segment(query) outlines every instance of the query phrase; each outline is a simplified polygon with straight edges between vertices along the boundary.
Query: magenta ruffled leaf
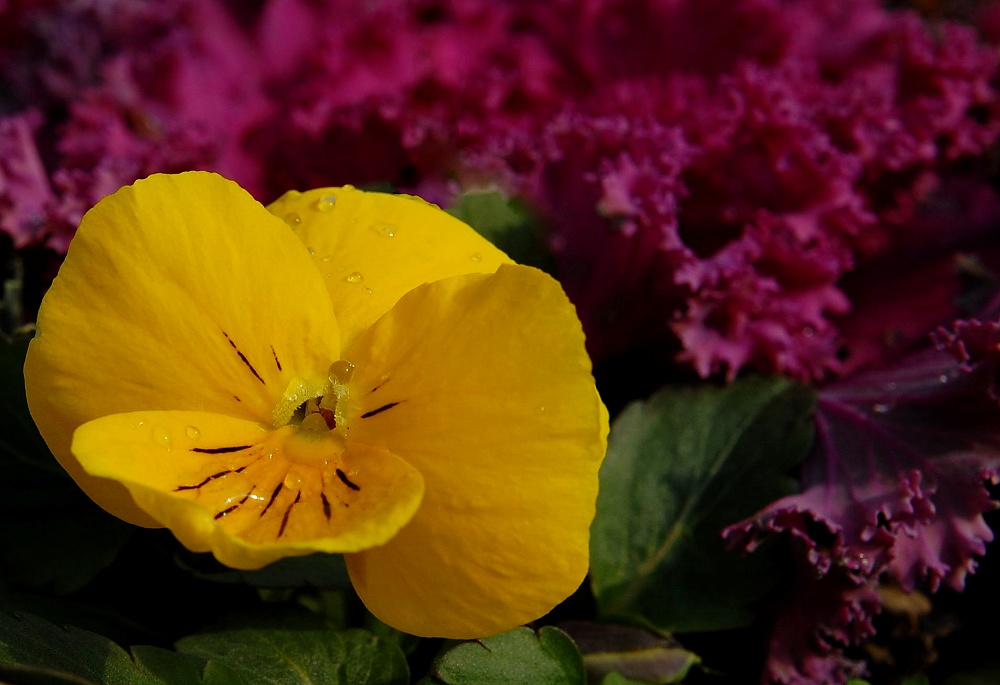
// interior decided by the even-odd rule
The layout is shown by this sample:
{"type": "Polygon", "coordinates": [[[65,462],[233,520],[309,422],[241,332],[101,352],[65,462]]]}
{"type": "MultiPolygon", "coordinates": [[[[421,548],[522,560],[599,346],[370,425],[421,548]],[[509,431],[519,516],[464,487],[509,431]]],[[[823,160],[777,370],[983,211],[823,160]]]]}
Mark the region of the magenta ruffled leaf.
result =
{"type": "Polygon", "coordinates": [[[835,571],[819,578],[808,564],[802,563],[796,571],[792,584],[776,611],[776,619],[768,645],[768,663],[763,683],[779,682],[788,685],[822,685],[845,682],[848,678],[863,675],[864,665],[843,655],[842,646],[870,637],[875,631],[871,618],[880,608],[874,580],[859,585],[842,571],[835,571]]]}
{"type": "Polygon", "coordinates": [[[971,369],[978,363],[986,362],[995,363],[1000,360],[1000,322],[973,319],[955,322],[950,330],[943,327],[935,331],[934,338],[939,347],[949,352],[967,368],[971,369]]]}
{"type": "Polygon", "coordinates": [[[783,683],[844,681],[841,676],[809,681],[826,666],[843,661],[842,649],[871,633],[869,620],[878,605],[872,598],[860,602],[857,594],[887,576],[908,591],[923,583],[933,591],[942,583],[959,591],[993,536],[982,515],[995,507],[986,487],[1000,472],[1000,411],[985,391],[992,376],[985,367],[965,368],[945,351],[929,350],[912,356],[894,368],[871,372],[830,386],[817,395],[817,446],[803,467],[803,492],[777,500],[754,517],[731,527],[724,533],[731,543],[750,551],[767,535],[787,531],[796,541],[805,563],[786,601],[797,609],[808,604],[811,624],[805,635],[799,617],[780,615],[775,624],[767,675],[783,683]]]}

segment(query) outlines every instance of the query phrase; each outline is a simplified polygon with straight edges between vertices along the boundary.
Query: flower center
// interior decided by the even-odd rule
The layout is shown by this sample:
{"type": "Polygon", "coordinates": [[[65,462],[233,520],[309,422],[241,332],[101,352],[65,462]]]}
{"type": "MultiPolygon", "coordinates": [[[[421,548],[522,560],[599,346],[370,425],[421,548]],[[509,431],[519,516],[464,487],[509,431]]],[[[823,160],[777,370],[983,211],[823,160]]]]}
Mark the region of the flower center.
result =
{"type": "Polygon", "coordinates": [[[347,441],[346,408],[350,394],[348,385],[354,374],[354,364],[345,360],[339,360],[330,365],[326,384],[319,396],[309,398],[294,411],[288,423],[297,429],[288,438],[286,444],[286,455],[292,462],[319,467],[325,466],[333,457],[339,457],[345,450],[347,441]]]}

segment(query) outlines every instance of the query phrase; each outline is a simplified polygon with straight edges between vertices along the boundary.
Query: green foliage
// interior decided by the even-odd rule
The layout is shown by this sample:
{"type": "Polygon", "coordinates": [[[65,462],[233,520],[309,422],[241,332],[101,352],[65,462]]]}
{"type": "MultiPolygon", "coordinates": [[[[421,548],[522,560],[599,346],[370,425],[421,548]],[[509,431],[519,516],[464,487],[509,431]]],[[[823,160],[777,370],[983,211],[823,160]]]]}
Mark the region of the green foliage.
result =
{"type": "Polygon", "coordinates": [[[0,614],[0,676],[11,685],[28,685],[32,683],[52,683],[109,685],[242,685],[242,680],[227,676],[216,668],[203,679],[194,662],[168,650],[148,646],[134,647],[130,654],[110,640],[94,633],[67,626],[61,627],[27,614],[0,614]]]}
{"type": "Polygon", "coordinates": [[[529,628],[523,627],[480,640],[460,643],[448,650],[437,659],[430,677],[421,681],[421,685],[509,685],[523,683],[535,685],[586,685],[586,676],[582,656],[571,638],[559,629],[547,626],[540,629],[537,634],[529,628]]]}
{"type": "Polygon", "coordinates": [[[409,681],[409,671],[405,657],[397,647],[364,630],[331,631],[320,628],[236,628],[187,636],[177,643],[178,651],[208,663],[214,660],[224,664],[247,682],[257,685],[283,685],[321,683],[332,685],[406,685],[409,681]]]}
{"type": "Polygon", "coordinates": [[[561,625],[575,641],[582,653],[588,676],[588,682],[621,683],[636,682],[662,684],[682,682],[690,670],[701,661],[697,655],[685,649],[675,640],[638,627],[587,621],[575,621],[561,625]]]}
{"type": "Polygon", "coordinates": [[[27,407],[22,370],[30,336],[18,335],[11,338],[0,336],[0,480],[4,494],[0,501],[0,570],[6,580],[35,587],[52,586],[58,594],[68,594],[82,587],[111,562],[133,532],[133,528],[106,513],[91,502],[67,475],[53,457],[38,433],[27,407]]]}
{"type": "Polygon", "coordinates": [[[522,203],[508,199],[498,191],[466,192],[460,196],[455,205],[446,209],[451,214],[473,227],[477,232],[517,262],[549,270],[550,260],[539,223],[522,203]]]}
{"type": "Polygon", "coordinates": [[[740,555],[727,549],[720,532],[795,488],[787,473],[804,457],[812,439],[810,419],[814,396],[809,390],[783,379],[748,378],[725,387],[665,388],[648,401],[630,404],[614,423],[602,472],[597,518],[592,528],[592,584],[602,615],[644,621],[660,629],[679,632],[716,630],[743,626],[751,621],[750,604],[764,595],[780,577],[768,554],[740,555]]]}

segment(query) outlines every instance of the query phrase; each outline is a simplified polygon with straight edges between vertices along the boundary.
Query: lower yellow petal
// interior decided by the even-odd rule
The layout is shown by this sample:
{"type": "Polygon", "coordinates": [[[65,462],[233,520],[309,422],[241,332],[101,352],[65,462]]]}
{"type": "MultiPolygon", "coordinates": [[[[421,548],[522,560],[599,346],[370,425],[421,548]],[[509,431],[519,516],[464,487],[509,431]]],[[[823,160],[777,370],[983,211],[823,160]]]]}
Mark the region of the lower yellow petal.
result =
{"type": "Polygon", "coordinates": [[[318,552],[349,552],[384,543],[406,524],[420,505],[424,483],[418,471],[386,450],[357,445],[347,447],[333,433],[305,431],[289,426],[274,430],[251,421],[202,412],[165,411],[116,414],[86,423],[75,431],[71,450],[88,474],[121,482],[144,512],[172,531],[186,547],[197,552],[211,551],[222,563],[235,568],[254,569],[280,558],[318,552]]]}
{"type": "Polygon", "coordinates": [[[589,527],[594,514],[598,484],[597,473],[606,449],[607,415],[595,389],[582,331],[574,309],[556,282],[535,268],[502,265],[495,274],[459,276],[420,287],[402,298],[391,311],[343,351],[356,366],[348,413],[349,439],[398,453],[422,473],[427,488],[422,506],[411,522],[385,545],[348,556],[348,567],[357,591],[374,615],[396,628],[418,635],[469,638],[497,633],[540,617],[576,589],[588,570],[589,527]]]}

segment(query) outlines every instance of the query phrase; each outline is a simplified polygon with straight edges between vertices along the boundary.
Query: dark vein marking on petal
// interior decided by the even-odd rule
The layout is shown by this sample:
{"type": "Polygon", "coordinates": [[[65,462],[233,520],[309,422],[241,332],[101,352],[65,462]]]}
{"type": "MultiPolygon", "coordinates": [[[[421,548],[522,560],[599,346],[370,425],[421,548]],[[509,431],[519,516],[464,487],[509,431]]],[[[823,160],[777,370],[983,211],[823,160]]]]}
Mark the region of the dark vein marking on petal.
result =
{"type": "Polygon", "coordinates": [[[282,536],[285,530],[292,508],[297,504],[298,504],[301,498],[301,491],[298,491],[295,499],[285,510],[279,530],[278,537],[282,536]]]}
{"type": "Polygon", "coordinates": [[[283,487],[283,481],[277,485],[277,486],[273,492],[267,504],[264,509],[259,516],[263,517],[272,505],[283,487]]]}
{"type": "Polygon", "coordinates": [[[224,330],[223,334],[233,349],[234,349],[241,360],[258,380],[263,384],[266,384],[262,377],[258,373],[245,355],[240,350],[232,339],[228,335],[224,330]]]}
{"type": "Polygon", "coordinates": [[[211,448],[192,448],[188,451],[207,454],[217,454],[237,452],[251,448],[254,445],[242,445],[238,446],[230,446],[211,448]]]}
{"type": "Polygon", "coordinates": [[[234,394],[233,396],[236,401],[238,402],[242,402],[242,400],[238,396],[234,394]]]}
{"type": "Polygon", "coordinates": [[[223,510],[216,514],[215,513],[214,519],[217,520],[225,516],[238,508],[240,504],[235,504],[223,510]]]}
{"type": "Polygon", "coordinates": [[[401,403],[397,401],[386,404],[376,409],[363,413],[361,416],[362,419],[369,418],[388,410],[401,403]]]}
{"type": "Polygon", "coordinates": [[[329,501],[325,494],[326,493],[320,493],[322,502],[323,511],[326,518],[329,521],[331,517],[331,510],[329,501]]]}
{"type": "Polygon", "coordinates": [[[206,477],[203,481],[195,485],[182,485],[175,488],[175,492],[187,490],[198,489],[202,487],[211,481],[217,479],[234,472],[231,470],[224,470],[206,477]]]}
{"type": "Polygon", "coordinates": [[[369,394],[373,393],[378,390],[386,384],[390,379],[388,377],[383,380],[377,385],[367,392],[369,394]]]}
{"type": "Polygon", "coordinates": [[[357,484],[353,483],[341,469],[337,468],[335,472],[339,480],[350,489],[357,491],[361,489],[357,484]]]}
{"type": "Polygon", "coordinates": [[[273,346],[273,344],[270,348],[276,364],[278,371],[282,371],[282,365],[279,359],[273,346]]]}

